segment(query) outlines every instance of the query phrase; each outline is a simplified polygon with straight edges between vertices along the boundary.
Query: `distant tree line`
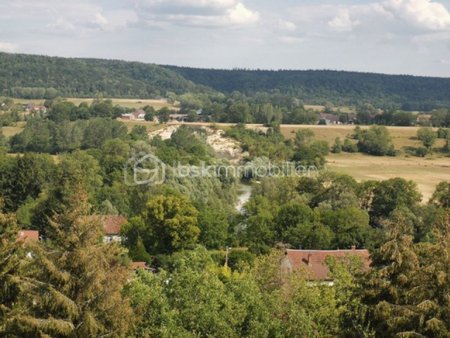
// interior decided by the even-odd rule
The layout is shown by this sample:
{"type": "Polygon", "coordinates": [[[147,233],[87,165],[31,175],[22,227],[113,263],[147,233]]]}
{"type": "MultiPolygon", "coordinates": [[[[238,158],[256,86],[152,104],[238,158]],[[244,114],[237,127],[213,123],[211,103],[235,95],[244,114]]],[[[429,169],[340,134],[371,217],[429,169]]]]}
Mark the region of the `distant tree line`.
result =
{"type": "Polygon", "coordinates": [[[332,102],[337,105],[356,105],[362,102],[369,102],[379,107],[387,103],[399,105],[399,108],[407,110],[424,110],[428,111],[438,107],[447,106],[450,102],[449,88],[450,84],[450,79],[425,77],[388,75],[338,71],[320,70],[309,70],[305,71],[283,70],[275,71],[237,69],[233,70],[220,70],[200,69],[184,67],[166,67],[172,70],[176,71],[187,79],[225,93],[231,93],[237,91],[247,94],[262,92],[274,93],[279,92],[298,98],[307,102],[315,102],[319,104],[326,102],[332,102]]]}

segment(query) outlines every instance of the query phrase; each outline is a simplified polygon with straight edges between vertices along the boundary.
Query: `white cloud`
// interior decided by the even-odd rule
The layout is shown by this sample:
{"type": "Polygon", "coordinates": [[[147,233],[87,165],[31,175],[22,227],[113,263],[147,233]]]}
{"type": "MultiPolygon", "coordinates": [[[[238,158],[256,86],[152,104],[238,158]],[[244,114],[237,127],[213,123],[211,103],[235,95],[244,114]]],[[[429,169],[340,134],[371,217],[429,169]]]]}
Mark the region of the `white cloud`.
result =
{"type": "Polygon", "coordinates": [[[259,19],[259,13],[250,10],[241,3],[237,3],[234,7],[227,10],[227,15],[230,22],[234,24],[251,24],[257,22],[259,19]]]}
{"type": "Polygon", "coordinates": [[[18,50],[18,46],[15,44],[10,43],[6,42],[1,42],[0,40],[0,51],[5,52],[16,52],[18,50]]]}
{"type": "Polygon", "coordinates": [[[328,22],[328,25],[332,30],[341,32],[345,32],[352,31],[355,26],[359,25],[360,22],[357,20],[352,20],[349,10],[342,10],[338,15],[328,22]]]}
{"type": "Polygon", "coordinates": [[[280,41],[286,44],[296,44],[304,42],[305,39],[301,37],[289,36],[283,36],[279,37],[279,39],[280,41]]]}
{"type": "Polygon", "coordinates": [[[182,8],[195,8],[199,9],[203,8],[212,9],[227,9],[236,5],[237,1],[235,0],[142,0],[138,2],[139,6],[145,7],[145,6],[171,9],[182,8]]]}
{"type": "Polygon", "coordinates": [[[141,20],[153,26],[156,23],[161,23],[202,27],[227,27],[249,25],[253,24],[259,21],[260,17],[259,13],[248,8],[241,2],[234,0],[141,0],[136,3],[136,10],[139,14],[141,20]]]}
{"type": "Polygon", "coordinates": [[[389,0],[383,3],[383,5],[387,11],[392,12],[397,17],[407,23],[426,30],[444,30],[450,28],[450,13],[446,7],[441,3],[429,0],[389,0]]]}
{"type": "Polygon", "coordinates": [[[310,36],[334,37],[333,32],[351,32],[369,38],[380,38],[390,34],[394,37],[408,37],[413,39],[417,36],[428,34],[437,34],[443,32],[450,32],[450,11],[444,6],[443,2],[428,0],[381,0],[369,3],[340,5],[323,4],[303,5],[294,8],[287,12],[285,19],[294,23],[310,36]]]}
{"type": "Polygon", "coordinates": [[[292,32],[296,31],[297,27],[298,26],[294,23],[290,21],[284,20],[279,20],[278,23],[278,27],[283,30],[287,31],[292,32]]]}

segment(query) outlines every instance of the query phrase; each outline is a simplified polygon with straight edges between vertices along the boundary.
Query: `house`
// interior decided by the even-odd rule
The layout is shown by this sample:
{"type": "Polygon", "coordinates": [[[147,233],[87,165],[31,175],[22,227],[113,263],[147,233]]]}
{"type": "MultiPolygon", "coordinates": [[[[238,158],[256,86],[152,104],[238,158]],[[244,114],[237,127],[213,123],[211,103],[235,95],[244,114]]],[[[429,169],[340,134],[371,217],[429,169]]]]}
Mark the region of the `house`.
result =
{"type": "Polygon", "coordinates": [[[19,242],[38,241],[39,241],[40,237],[39,236],[39,231],[29,230],[23,230],[19,231],[16,241],[19,242]]]}
{"type": "Polygon", "coordinates": [[[350,257],[360,257],[362,264],[362,269],[365,271],[369,270],[371,262],[368,250],[352,248],[349,250],[293,250],[287,249],[281,263],[282,272],[287,273],[295,271],[303,272],[307,274],[307,280],[314,282],[324,282],[332,285],[333,282],[331,277],[329,269],[326,263],[327,257],[332,257],[338,260],[350,257]]]}
{"type": "Polygon", "coordinates": [[[44,106],[36,105],[32,103],[31,103],[24,106],[26,112],[33,113],[44,113],[44,115],[47,111],[47,108],[44,106]]]}
{"type": "Polygon", "coordinates": [[[140,269],[147,271],[153,271],[153,269],[148,266],[146,262],[132,262],[130,266],[131,270],[136,271],[140,269]]]}
{"type": "Polygon", "coordinates": [[[341,124],[339,120],[339,116],[337,115],[326,113],[320,113],[319,120],[319,125],[334,125],[341,124]]]}
{"type": "Polygon", "coordinates": [[[120,235],[122,226],[127,223],[127,219],[125,217],[118,215],[105,215],[101,216],[100,215],[105,233],[104,238],[104,243],[117,242],[121,242],[121,237],[120,235]]]}
{"type": "Polygon", "coordinates": [[[137,110],[131,113],[123,114],[121,116],[122,119],[127,120],[133,120],[144,121],[145,119],[146,112],[143,110],[137,110]]]}
{"type": "Polygon", "coordinates": [[[169,117],[169,121],[172,122],[186,122],[187,118],[188,118],[188,114],[170,114],[169,117]]]}

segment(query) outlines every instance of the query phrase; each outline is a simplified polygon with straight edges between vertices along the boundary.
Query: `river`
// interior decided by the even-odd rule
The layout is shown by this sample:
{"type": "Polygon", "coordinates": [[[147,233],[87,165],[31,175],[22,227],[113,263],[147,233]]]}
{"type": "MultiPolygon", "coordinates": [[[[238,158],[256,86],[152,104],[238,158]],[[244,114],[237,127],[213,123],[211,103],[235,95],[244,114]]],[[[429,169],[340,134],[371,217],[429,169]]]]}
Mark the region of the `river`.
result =
{"type": "Polygon", "coordinates": [[[241,184],[238,190],[238,202],[237,202],[235,207],[238,212],[243,213],[243,209],[244,205],[248,202],[251,197],[252,191],[252,186],[250,185],[245,184],[241,184]]]}

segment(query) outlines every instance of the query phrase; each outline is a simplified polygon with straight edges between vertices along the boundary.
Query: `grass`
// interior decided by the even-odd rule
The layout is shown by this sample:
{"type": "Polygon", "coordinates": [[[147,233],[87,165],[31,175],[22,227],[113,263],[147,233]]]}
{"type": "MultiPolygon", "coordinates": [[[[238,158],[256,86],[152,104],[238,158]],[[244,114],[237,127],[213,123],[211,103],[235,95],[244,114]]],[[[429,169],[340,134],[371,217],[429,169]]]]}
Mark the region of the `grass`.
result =
{"type": "MultiPolygon", "coordinates": [[[[281,131],[284,136],[289,139],[294,138],[297,130],[304,129],[312,129],[317,140],[326,140],[331,146],[337,137],[340,137],[342,142],[347,136],[352,136],[355,126],[345,125],[332,125],[328,126],[322,125],[291,125],[293,126],[285,125],[281,125],[281,131]]],[[[420,128],[418,127],[387,127],[392,137],[395,148],[400,150],[404,150],[408,147],[416,147],[421,146],[421,142],[416,138],[417,132],[420,128]]],[[[437,140],[435,147],[443,147],[444,143],[444,140],[437,140]]],[[[370,128],[362,126],[363,129],[370,128]]]]}
{"type": "Polygon", "coordinates": [[[153,122],[129,120],[125,120],[119,119],[120,122],[124,123],[127,127],[130,132],[132,130],[134,126],[145,126],[148,132],[150,132],[158,130],[166,127],[166,125],[162,124],[157,124],[153,122]]]}
{"type": "MultiPolygon", "coordinates": [[[[169,103],[164,100],[148,99],[116,99],[112,99],[114,105],[117,105],[129,108],[138,109],[143,107],[147,105],[151,106],[158,110],[164,107],[168,107],[173,109],[177,109],[176,106],[169,103]]],[[[67,98],[66,100],[75,104],[78,105],[83,102],[87,102],[89,105],[93,100],[93,98],[67,98]]],[[[44,100],[36,100],[18,99],[14,99],[15,103],[27,104],[32,103],[40,105],[44,104],[44,100]]]]}
{"type": "MultiPolygon", "coordinates": [[[[334,111],[338,111],[339,110],[344,113],[355,113],[355,109],[351,107],[345,106],[340,106],[342,107],[337,107],[333,108],[334,111]]],[[[319,112],[324,112],[325,108],[325,106],[321,105],[304,105],[305,110],[306,109],[310,109],[319,112]]]]}
{"type": "Polygon", "coordinates": [[[416,182],[423,196],[423,202],[427,202],[432,195],[437,184],[443,181],[450,181],[450,157],[434,158],[402,157],[375,157],[357,153],[355,154],[342,153],[340,154],[330,154],[327,159],[327,169],[333,171],[350,175],[359,181],[372,180],[384,180],[397,177],[401,177],[416,182]]]}
{"type": "Polygon", "coordinates": [[[5,137],[8,138],[9,138],[19,133],[23,130],[24,127],[26,122],[17,122],[16,126],[1,127],[0,129],[5,137]]]}

